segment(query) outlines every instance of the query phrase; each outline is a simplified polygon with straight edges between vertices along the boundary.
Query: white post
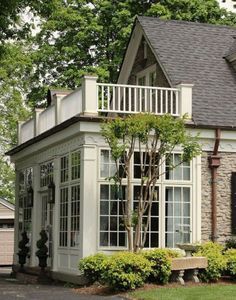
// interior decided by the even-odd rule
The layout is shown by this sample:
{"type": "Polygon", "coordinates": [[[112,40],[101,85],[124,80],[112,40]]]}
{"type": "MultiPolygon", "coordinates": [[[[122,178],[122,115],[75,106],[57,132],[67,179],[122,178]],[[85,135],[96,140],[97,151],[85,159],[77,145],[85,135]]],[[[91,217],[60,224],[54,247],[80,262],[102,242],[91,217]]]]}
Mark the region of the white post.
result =
{"type": "Polygon", "coordinates": [[[84,145],[82,152],[81,178],[81,221],[80,225],[81,230],[80,239],[80,243],[81,247],[80,256],[82,258],[96,253],[97,249],[97,193],[97,155],[96,146],[90,145],[84,145]]]}
{"type": "Polygon", "coordinates": [[[98,115],[97,108],[97,84],[96,86],[98,76],[84,76],[82,83],[82,114],[85,115],[92,116],[96,116],[98,115]]]}
{"type": "Polygon", "coordinates": [[[192,117],[192,89],[194,85],[195,84],[187,83],[181,83],[176,87],[178,88],[180,92],[179,103],[179,112],[180,116],[184,116],[182,115],[187,114],[189,119],[193,118],[192,117]]]}
{"type": "Polygon", "coordinates": [[[59,235],[60,227],[59,229],[60,213],[60,157],[55,156],[57,157],[54,157],[54,174],[55,194],[55,203],[53,206],[53,226],[52,230],[53,236],[53,240],[52,259],[52,270],[57,272],[58,268],[58,251],[59,239],[59,235]]]}
{"type": "Polygon", "coordinates": [[[40,121],[39,118],[40,113],[44,110],[43,109],[35,108],[34,124],[34,137],[35,137],[40,134],[40,130],[39,121],[40,121]]]}
{"type": "Polygon", "coordinates": [[[55,99],[55,125],[56,125],[60,124],[61,118],[61,99],[64,97],[60,97],[58,95],[55,99]]]}
{"type": "Polygon", "coordinates": [[[13,265],[17,265],[18,263],[18,256],[17,254],[19,250],[18,246],[19,240],[19,172],[16,166],[15,168],[16,175],[15,184],[15,212],[14,229],[14,250],[13,261],[13,265]]]}
{"type": "Polygon", "coordinates": [[[22,133],[21,135],[22,124],[25,122],[19,121],[18,122],[17,134],[18,140],[18,144],[19,146],[22,142],[22,133]]]}
{"type": "Polygon", "coordinates": [[[33,165],[33,182],[32,180],[34,194],[33,192],[33,198],[32,219],[32,223],[31,242],[31,249],[30,266],[38,266],[38,259],[35,254],[38,249],[37,248],[36,244],[40,237],[39,233],[41,229],[41,213],[40,215],[41,209],[41,197],[39,192],[40,186],[40,179],[39,181],[40,175],[40,169],[39,165],[34,164],[36,165],[33,165]]]}

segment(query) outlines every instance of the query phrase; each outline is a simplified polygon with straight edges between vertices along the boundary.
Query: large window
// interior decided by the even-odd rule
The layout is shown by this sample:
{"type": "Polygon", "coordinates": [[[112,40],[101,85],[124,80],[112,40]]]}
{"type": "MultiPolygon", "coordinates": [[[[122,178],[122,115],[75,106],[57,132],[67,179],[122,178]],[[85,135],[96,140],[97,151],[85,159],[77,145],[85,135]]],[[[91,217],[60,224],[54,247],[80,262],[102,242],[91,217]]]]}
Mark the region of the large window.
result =
{"type": "Polygon", "coordinates": [[[30,234],[32,227],[31,229],[32,213],[32,209],[29,202],[28,201],[27,193],[29,188],[32,187],[33,175],[33,169],[31,168],[27,168],[25,169],[20,171],[19,174],[19,233],[25,231],[30,234]]]}
{"type": "Polygon", "coordinates": [[[79,247],[80,220],[80,151],[75,151],[65,155],[61,157],[60,162],[60,179],[61,183],[60,190],[60,220],[59,243],[59,247],[79,247]]]}
{"type": "MultiPolygon", "coordinates": [[[[148,224],[148,228],[145,243],[145,248],[164,247],[176,247],[176,243],[187,242],[191,242],[191,226],[192,186],[191,163],[181,163],[181,153],[174,153],[167,158],[166,163],[161,163],[160,166],[159,174],[166,174],[159,177],[155,189],[155,195],[152,205],[150,222],[148,224]]],[[[121,197],[113,183],[107,180],[107,177],[111,177],[116,173],[115,165],[109,150],[100,150],[100,177],[99,181],[100,203],[100,229],[99,244],[101,248],[123,247],[127,247],[127,238],[125,229],[123,225],[123,218],[121,202],[122,198],[125,200],[125,192],[126,178],[123,179],[124,190],[121,197]]],[[[141,174],[140,169],[141,159],[145,161],[145,155],[135,151],[133,158],[132,165],[132,205],[134,212],[137,208],[139,199],[140,192],[141,174]]],[[[143,217],[143,223],[142,234],[147,221],[147,212],[143,217]]],[[[148,166],[148,158],[146,158],[146,163],[148,166]]]]}
{"type": "Polygon", "coordinates": [[[53,172],[54,166],[53,162],[48,162],[41,165],[40,166],[40,187],[47,187],[53,180],[53,172]]]}

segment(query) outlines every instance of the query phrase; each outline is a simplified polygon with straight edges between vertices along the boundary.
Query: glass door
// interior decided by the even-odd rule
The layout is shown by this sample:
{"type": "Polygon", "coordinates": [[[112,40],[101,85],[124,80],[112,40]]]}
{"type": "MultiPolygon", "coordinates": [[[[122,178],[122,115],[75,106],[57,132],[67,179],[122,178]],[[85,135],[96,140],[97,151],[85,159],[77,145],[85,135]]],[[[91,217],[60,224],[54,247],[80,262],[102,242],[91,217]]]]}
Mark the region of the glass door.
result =
{"type": "Polygon", "coordinates": [[[50,268],[52,266],[53,238],[53,204],[49,203],[48,202],[48,194],[46,193],[45,192],[42,196],[42,208],[41,227],[42,229],[46,230],[48,237],[47,248],[48,246],[48,258],[47,263],[50,268]]]}

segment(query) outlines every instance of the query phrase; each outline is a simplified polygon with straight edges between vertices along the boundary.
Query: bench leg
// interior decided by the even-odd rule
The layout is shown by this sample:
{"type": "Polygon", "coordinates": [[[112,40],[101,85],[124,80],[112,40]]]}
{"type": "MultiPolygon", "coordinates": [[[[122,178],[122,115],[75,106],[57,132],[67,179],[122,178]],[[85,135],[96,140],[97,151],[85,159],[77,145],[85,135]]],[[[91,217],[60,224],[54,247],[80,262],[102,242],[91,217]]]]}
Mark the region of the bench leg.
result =
{"type": "Polygon", "coordinates": [[[179,272],[178,270],[178,274],[177,281],[182,285],[186,284],[185,283],[183,278],[184,274],[184,270],[180,270],[179,272]]]}
{"type": "Polygon", "coordinates": [[[198,276],[198,269],[194,269],[193,272],[193,277],[192,275],[193,280],[195,283],[199,283],[200,282],[198,276]]]}

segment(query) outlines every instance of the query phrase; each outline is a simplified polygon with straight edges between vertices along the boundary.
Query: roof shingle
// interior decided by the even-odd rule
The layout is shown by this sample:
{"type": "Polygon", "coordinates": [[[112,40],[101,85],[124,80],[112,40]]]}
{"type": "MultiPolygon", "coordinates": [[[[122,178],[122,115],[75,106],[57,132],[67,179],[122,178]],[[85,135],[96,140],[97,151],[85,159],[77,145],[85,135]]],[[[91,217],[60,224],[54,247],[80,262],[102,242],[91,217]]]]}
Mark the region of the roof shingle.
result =
{"type": "Polygon", "coordinates": [[[233,38],[236,34],[236,28],[226,26],[214,25],[181,21],[168,21],[150,17],[137,17],[147,38],[165,70],[172,84],[175,85],[180,82],[190,82],[194,84],[193,91],[193,120],[196,125],[221,126],[236,127],[236,72],[224,57],[234,42],[233,38]]]}

